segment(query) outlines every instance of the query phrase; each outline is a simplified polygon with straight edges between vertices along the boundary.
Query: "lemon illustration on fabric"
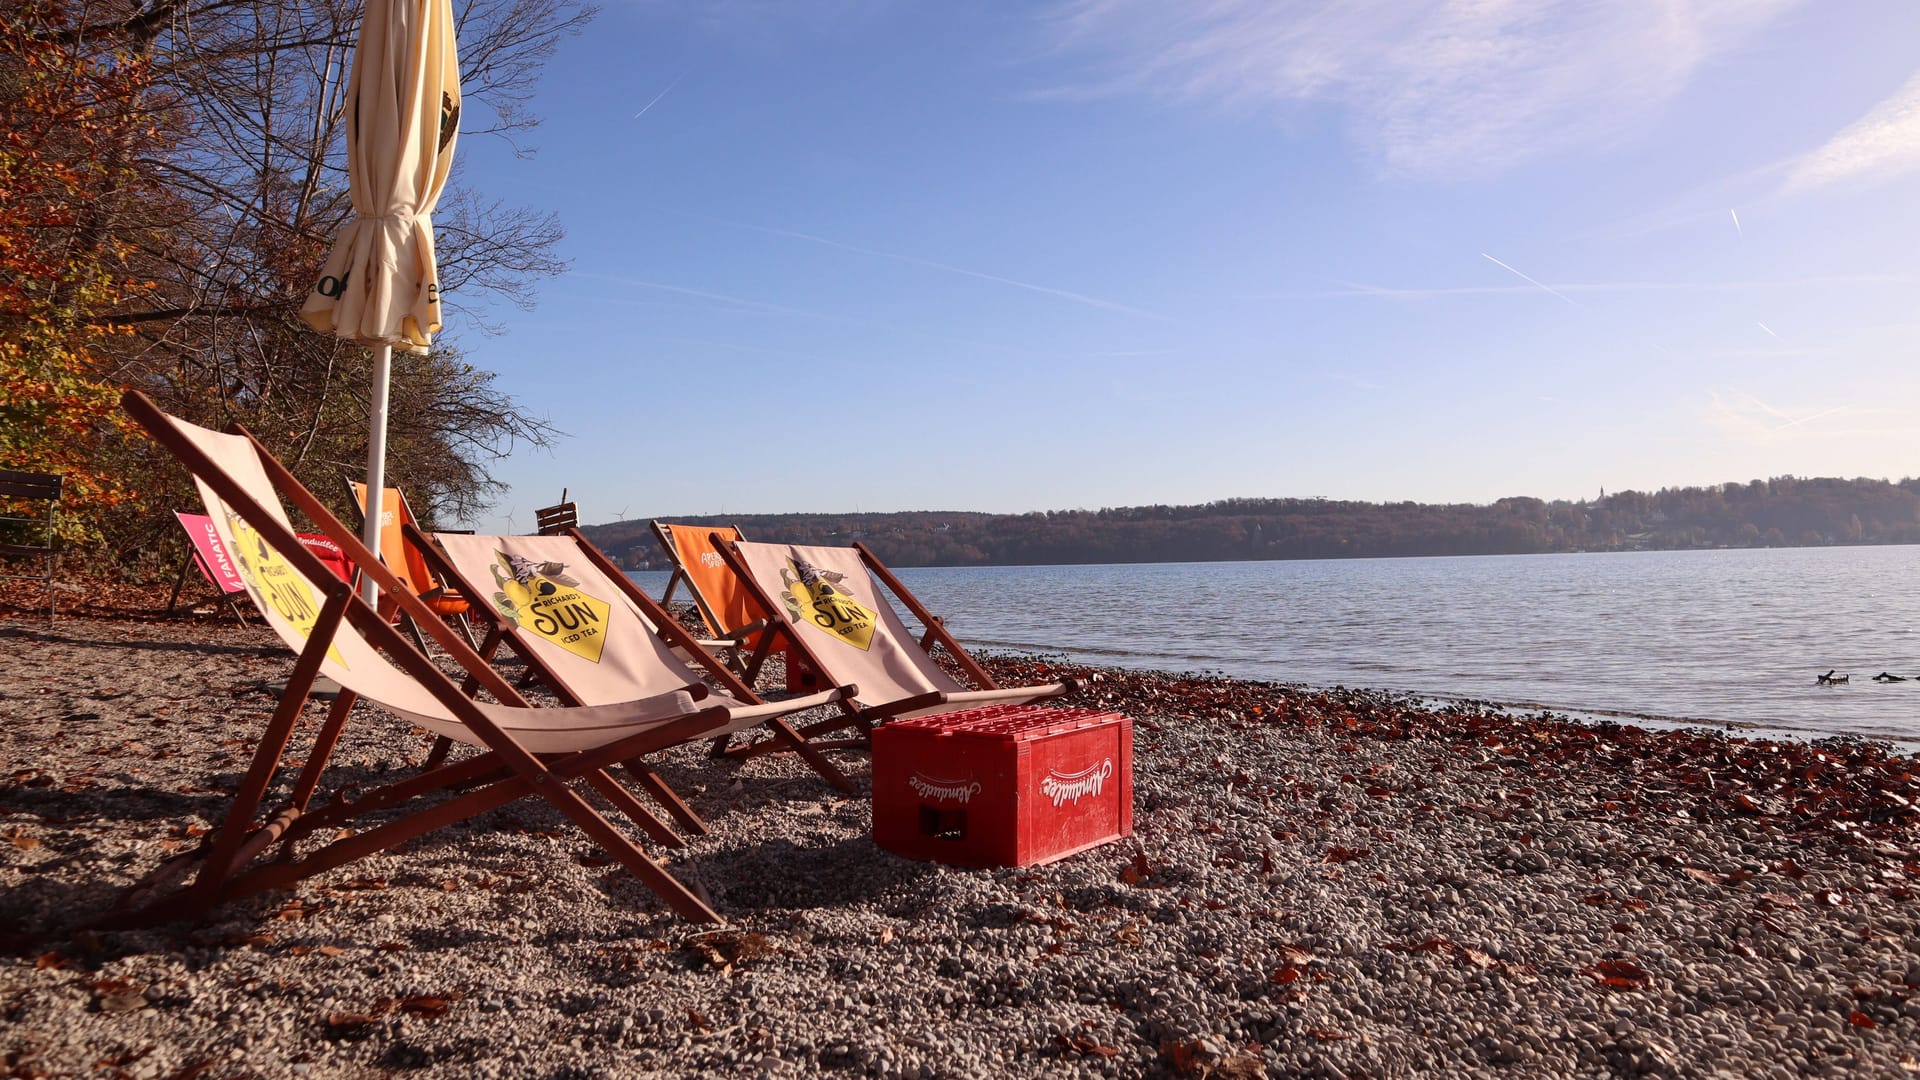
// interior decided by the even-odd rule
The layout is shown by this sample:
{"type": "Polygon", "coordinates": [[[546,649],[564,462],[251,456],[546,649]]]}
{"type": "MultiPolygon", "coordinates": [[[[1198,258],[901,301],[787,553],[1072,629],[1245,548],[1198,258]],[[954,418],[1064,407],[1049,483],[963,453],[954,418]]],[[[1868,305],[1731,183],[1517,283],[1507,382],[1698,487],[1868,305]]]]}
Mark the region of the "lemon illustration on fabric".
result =
{"type": "Polygon", "coordinates": [[[496,551],[496,562],[491,568],[497,586],[493,598],[496,610],[509,623],[591,663],[599,663],[604,648],[610,603],[582,591],[577,580],[565,574],[565,564],[553,561],[537,562],[506,552],[496,551]]]}
{"type": "Polygon", "coordinates": [[[875,630],[876,616],[874,611],[858,603],[838,585],[847,575],[819,569],[794,552],[781,572],[783,582],[782,603],[794,623],[810,623],[842,642],[863,651],[869,650],[875,630]]]}
{"type": "MultiPolygon", "coordinates": [[[[310,637],[319,617],[321,605],[315,588],[249,525],[229,508],[225,514],[234,540],[233,550],[234,560],[244,582],[253,598],[263,611],[270,610],[291,625],[303,640],[310,637]]],[[[330,641],[326,657],[345,668],[345,660],[330,641]]]]}

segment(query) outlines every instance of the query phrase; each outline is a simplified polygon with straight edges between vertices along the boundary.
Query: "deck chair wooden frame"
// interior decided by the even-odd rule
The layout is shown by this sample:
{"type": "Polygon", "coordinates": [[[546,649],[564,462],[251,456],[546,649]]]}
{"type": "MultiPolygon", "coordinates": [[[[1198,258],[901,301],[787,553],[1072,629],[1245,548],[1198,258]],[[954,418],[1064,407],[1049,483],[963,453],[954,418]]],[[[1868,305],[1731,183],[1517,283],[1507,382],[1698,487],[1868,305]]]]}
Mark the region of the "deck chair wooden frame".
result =
{"type": "MultiPolygon", "coordinates": [[[[943,647],[976,688],[969,690],[945,676],[954,687],[889,697],[882,684],[869,680],[856,695],[840,704],[844,714],[800,729],[799,734],[810,741],[854,726],[861,734],[853,739],[814,742],[822,748],[865,745],[874,725],[892,719],[929,715],[994,703],[1016,704],[1062,696],[1079,690],[1078,680],[1011,688],[1001,687],[947,630],[942,619],[934,615],[862,542],[845,549],[829,549],[798,545],[757,544],[752,547],[815,551],[839,550],[852,553],[875,587],[871,590],[873,602],[888,604],[883,588],[925,628],[917,641],[904,632],[898,636],[902,647],[917,648],[927,664],[937,666],[929,651],[936,645],[943,647]]],[[[763,610],[775,613],[768,633],[762,636],[749,665],[755,667],[778,642],[828,679],[839,680],[846,672],[846,665],[834,663],[830,652],[815,647],[808,634],[799,633],[786,608],[757,579],[743,556],[745,542],[726,542],[716,533],[712,540],[746,588],[752,591],[763,610]]],[[[729,754],[748,755],[766,752],[760,746],[729,749],[729,754]]]]}
{"type": "MultiPolygon", "coordinates": [[[[550,550],[563,548],[572,558],[572,565],[589,565],[602,583],[595,592],[609,586],[638,609],[640,627],[657,639],[671,655],[654,654],[654,664],[685,660],[692,665],[673,673],[681,680],[703,677],[717,683],[723,693],[747,705],[775,705],[785,713],[842,702],[858,692],[857,686],[850,685],[771,703],[756,695],[746,682],[704,648],[700,642],[576,528],[554,536],[541,537],[530,547],[550,550]]],[[[525,630],[495,616],[478,652],[491,661],[505,643],[564,704],[577,705],[601,704],[590,690],[569,680],[553,663],[546,661],[525,630]]],[[[462,534],[455,536],[428,536],[422,549],[436,574],[453,583],[475,603],[484,606],[493,584],[476,578],[470,570],[456,563],[444,544],[452,540],[467,545],[508,546],[513,539],[462,534]]],[[[852,792],[856,787],[839,768],[798,734],[782,714],[766,719],[768,750],[793,751],[829,784],[843,792],[852,792]]],[[[689,808],[656,794],[676,820],[691,831],[704,835],[708,828],[689,808]]],[[[646,656],[632,656],[632,661],[646,663],[646,656]]]]}
{"type": "MultiPolygon", "coordinates": [[[[416,519],[402,489],[390,486],[382,492],[382,512],[385,512],[385,491],[393,491],[398,512],[398,547],[405,565],[398,569],[389,566],[439,618],[453,620],[471,645],[478,645],[468,616],[471,609],[471,598],[447,588],[444,580],[424,582],[415,580],[415,574],[423,570],[429,578],[435,576],[434,567],[426,558],[421,532],[415,525],[416,519]],[[441,609],[445,600],[458,600],[461,607],[441,609]],[[418,568],[413,565],[414,557],[421,559],[418,568]]],[[[365,484],[346,477],[344,481],[349,507],[356,519],[351,523],[363,530],[367,511],[365,484]]],[[[426,643],[419,628],[405,612],[400,612],[402,619],[418,647],[425,651],[426,643]]],[[[382,528],[382,562],[387,560],[384,526],[382,528]]]]}
{"type": "MultiPolygon", "coordinates": [[[[748,662],[759,633],[768,623],[766,616],[730,618],[727,609],[732,606],[724,598],[711,595],[690,572],[670,524],[655,519],[649,526],[673,569],[658,605],[668,608],[678,587],[684,584],[701,619],[710,635],[699,641],[701,646],[718,656],[748,683],[756,682],[758,666],[750,667],[748,662]]],[[[737,526],[726,526],[726,531],[712,530],[708,537],[718,536],[730,541],[748,539],[737,526]]],[[[733,581],[750,609],[754,595],[737,584],[738,577],[729,573],[728,580],[733,581]]],[[[799,685],[790,681],[789,689],[799,685]]]]}
{"type": "Polygon", "coordinates": [[[495,718],[534,712],[551,718],[557,710],[535,710],[367,549],[356,536],[243,428],[234,425],[224,437],[170,417],[135,390],[123,395],[123,407],[265,546],[263,550],[320,597],[291,675],[226,815],[197,850],[172,859],[133,888],[101,926],[143,925],[198,916],[221,904],[300,881],[522,798],[543,799],[680,915],[694,921],[720,921],[710,905],[666,871],[574,788],[579,782],[660,843],[679,843],[679,838],[612,775],[611,768],[644,769],[641,756],[728,728],[729,709],[693,707],[707,693],[702,685],[671,696],[673,709],[646,727],[611,723],[653,708],[654,702],[635,703],[624,709],[580,709],[568,717],[583,735],[605,722],[604,742],[564,752],[538,754],[495,718]],[[322,809],[310,805],[358,693],[343,683],[281,809],[261,817],[260,811],[316,678],[337,646],[384,662],[387,677],[398,671],[415,700],[428,702],[482,752],[367,791],[344,790],[322,809]],[[410,644],[394,626],[300,543],[288,523],[256,498],[288,500],[335,541],[500,704],[488,706],[465,695],[447,674],[410,644]],[[245,440],[264,477],[265,488],[249,489],[189,433],[245,440]],[[295,841],[314,836],[333,837],[314,851],[295,852],[295,841]],[[362,818],[404,811],[398,816],[367,826],[362,818]],[[277,844],[279,851],[263,864],[257,858],[277,844]]]}

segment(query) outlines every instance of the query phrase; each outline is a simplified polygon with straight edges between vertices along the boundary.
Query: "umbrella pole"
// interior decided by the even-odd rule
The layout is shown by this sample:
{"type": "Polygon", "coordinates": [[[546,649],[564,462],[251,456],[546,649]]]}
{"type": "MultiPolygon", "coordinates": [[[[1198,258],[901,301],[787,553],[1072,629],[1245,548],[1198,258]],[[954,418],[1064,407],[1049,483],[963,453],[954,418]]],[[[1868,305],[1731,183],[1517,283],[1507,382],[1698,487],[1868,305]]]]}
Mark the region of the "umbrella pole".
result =
{"type": "MultiPolygon", "coordinates": [[[[366,510],[363,528],[363,542],[370,552],[381,552],[380,539],[382,519],[384,512],[384,464],[387,434],[389,387],[392,345],[388,344],[374,346],[368,458],[366,510]]],[[[377,606],[379,588],[370,575],[362,574],[363,595],[369,605],[377,606]]]]}

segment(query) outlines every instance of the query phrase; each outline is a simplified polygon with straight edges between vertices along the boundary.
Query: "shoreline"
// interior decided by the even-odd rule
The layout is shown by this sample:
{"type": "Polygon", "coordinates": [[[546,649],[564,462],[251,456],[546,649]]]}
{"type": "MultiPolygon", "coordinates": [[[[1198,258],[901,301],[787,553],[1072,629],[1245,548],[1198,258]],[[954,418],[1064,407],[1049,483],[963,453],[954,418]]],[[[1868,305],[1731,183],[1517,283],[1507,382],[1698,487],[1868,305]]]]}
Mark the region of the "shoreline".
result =
{"type": "MultiPolygon", "coordinates": [[[[974,872],[903,860],[871,844],[867,757],[835,755],[863,791],[844,798],[787,759],[714,762],[697,746],[662,754],[662,771],[714,828],[665,860],[672,873],[704,884],[731,925],[720,931],[679,922],[549,811],[524,802],[189,925],[86,935],[75,928],[220,811],[292,659],[257,625],[68,617],[0,619],[1,701],[15,719],[0,736],[0,923],[19,928],[0,951],[1,1052],[14,1069],[84,1073],[103,1060],[130,1076],[483,1075],[1399,1075],[1843,1075],[1920,1069],[1920,764],[1870,743],[1812,744],[1498,713],[1472,702],[1434,707],[1406,695],[1098,668],[993,652],[979,658],[1004,683],[1084,674],[1087,690],[1063,703],[1122,712],[1135,720],[1135,837],[1040,867],[974,872]]],[[[377,714],[355,712],[338,759],[349,780],[371,781],[418,764],[426,742],[377,714]]],[[[295,742],[310,739],[319,711],[308,711],[295,742]]]]}
{"type": "Polygon", "coordinates": [[[1817,744],[1855,741],[1879,744],[1907,756],[1920,756],[1920,738],[1868,733],[1797,728],[1776,723],[1669,716],[1653,713],[1592,707],[1569,707],[1530,701],[1505,701],[1476,695],[1283,681],[1236,675],[1205,667],[1176,672],[1165,668],[1119,666],[1077,660],[1070,651],[1036,648],[993,646],[973,649],[975,656],[992,656],[1101,670],[1134,671],[1170,679],[1203,679],[1276,686],[1307,693],[1334,693],[1353,692],[1399,697],[1435,709],[1460,708],[1488,710],[1522,718],[1533,717],[1585,725],[1644,725],[1658,730],[1715,732],[1755,740],[1817,744]]]}

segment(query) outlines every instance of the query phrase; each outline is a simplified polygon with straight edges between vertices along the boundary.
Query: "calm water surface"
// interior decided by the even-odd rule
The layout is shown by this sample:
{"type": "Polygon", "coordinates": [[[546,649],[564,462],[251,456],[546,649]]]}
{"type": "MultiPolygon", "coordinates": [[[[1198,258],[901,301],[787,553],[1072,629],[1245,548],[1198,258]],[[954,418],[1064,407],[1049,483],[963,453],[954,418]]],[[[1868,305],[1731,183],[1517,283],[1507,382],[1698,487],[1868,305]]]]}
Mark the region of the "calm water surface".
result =
{"type": "MultiPolygon", "coordinates": [[[[1904,740],[1920,739],[1920,681],[1879,685],[1867,677],[1883,671],[1920,678],[1920,546],[1398,559],[1086,566],[901,569],[901,579],[968,645],[1062,653],[1096,664],[1181,671],[1198,670],[1319,686],[1348,685],[1596,713],[1741,723],[1818,734],[1849,733],[1904,740]],[[1831,668],[1853,675],[1848,686],[1817,688],[1814,676],[1831,668]]],[[[657,596],[666,575],[635,574],[657,596]]]]}

